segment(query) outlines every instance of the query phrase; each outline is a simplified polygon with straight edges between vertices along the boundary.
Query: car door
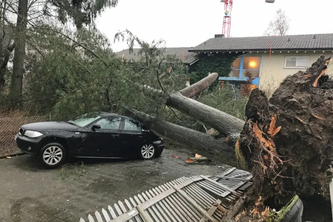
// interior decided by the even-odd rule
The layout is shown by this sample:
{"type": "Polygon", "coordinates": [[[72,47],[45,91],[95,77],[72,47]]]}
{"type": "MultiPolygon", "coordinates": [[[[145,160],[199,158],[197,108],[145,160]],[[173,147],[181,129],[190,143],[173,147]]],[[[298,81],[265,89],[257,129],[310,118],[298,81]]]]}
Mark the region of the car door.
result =
{"type": "Polygon", "coordinates": [[[144,143],[144,138],[142,132],[142,128],[140,123],[130,118],[124,117],[122,119],[122,126],[120,132],[120,138],[122,142],[123,145],[116,148],[116,150],[117,154],[122,156],[125,157],[133,157],[138,155],[140,151],[140,149],[144,143]]]}
{"type": "Polygon", "coordinates": [[[113,116],[115,117],[105,117],[100,119],[95,122],[90,127],[89,132],[83,142],[83,146],[88,153],[92,156],[111,157],[117,157],[116,153],[116,149],[121,145],[119,134],[119,130],[121,126],[121,117],[113,116]],[[100,127],[93,129],[94,125],[100,127]]]}

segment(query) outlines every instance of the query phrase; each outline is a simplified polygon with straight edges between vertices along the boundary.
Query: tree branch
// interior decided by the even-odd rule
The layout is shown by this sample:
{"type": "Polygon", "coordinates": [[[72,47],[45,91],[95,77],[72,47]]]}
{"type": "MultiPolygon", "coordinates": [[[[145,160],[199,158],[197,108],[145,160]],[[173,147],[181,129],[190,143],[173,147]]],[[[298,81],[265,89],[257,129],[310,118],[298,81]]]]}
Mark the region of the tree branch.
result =
{"type": "Polygon", "coordinates": [[[208,88],[213,82],[217,79],[218,75],[217,73],[211,73],[206,77],[199,81],[179,91],[183,96],[191,98],[196,95],[208,88]]]}

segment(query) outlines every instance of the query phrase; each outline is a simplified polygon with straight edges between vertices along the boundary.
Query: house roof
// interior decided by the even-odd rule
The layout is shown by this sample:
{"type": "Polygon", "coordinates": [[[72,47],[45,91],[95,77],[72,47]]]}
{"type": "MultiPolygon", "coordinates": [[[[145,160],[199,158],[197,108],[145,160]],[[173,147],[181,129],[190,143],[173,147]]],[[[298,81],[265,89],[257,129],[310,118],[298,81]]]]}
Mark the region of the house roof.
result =
{"type": "Polygon", "coordinates": [[[201,44],[196,47],[191,48],[189,51],[192,52],[202,52],[231,51],[263,51],[272,49],[273,50],[333,50],[333,34],[310,34],[306,35],[297,35],[275,36],[245,37],[236,37],[228,38],[220,37],[212,38],[201,44]]]}
{"type": "MultiPolygon", "coordinates": [[[[179,47],[175,48],[165,48],[165,52],[164,54],[165,56],[170,55],[175,55],[178,59],[182,60],[184,64],[190,64],[196,61],[197,61],[196,54],[188,51],[188,50],[192,48],[184,47],[179,47]]],[[[140,58],[139,51],[142,49],[138,48],[133,49],[133,52],[130,53],[129,49],[123,50],[116,53],[116,55],[120,57],[124,55],[124,58],[127,60],[132,60],[136,61],[140,58]]]]}

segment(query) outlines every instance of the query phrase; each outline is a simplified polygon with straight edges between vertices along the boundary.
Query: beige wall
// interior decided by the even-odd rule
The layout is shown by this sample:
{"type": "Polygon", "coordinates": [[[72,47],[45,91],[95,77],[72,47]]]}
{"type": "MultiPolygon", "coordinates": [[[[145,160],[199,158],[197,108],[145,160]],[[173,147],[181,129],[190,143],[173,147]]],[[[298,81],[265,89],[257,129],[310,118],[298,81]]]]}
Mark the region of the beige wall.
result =
{"type": "MultiPolygon", "coordinates": [[[[261,55],[261,66],[260,73],[259,88],[267,93],[267,95],[271,95],[283,80],[289,75],[297,73],[301,69],[289,68],[284,68],[285,56],[310,56],[310,65],[317,60],[319,56],[324,53],[286,53],[278,53],[274,52],[271,57],[271,61],[269,61],[269,53],[263,54],[248,54],[255,56],[261,55]]],[[[327,74],[333,76],[333,62],[328,68],[327,74]]],[[[329,54],[325,53],[326,56],[332,56],[333,53],[329,54]]],[[[301,70],[305,72],[305,69],[301,70]]]]}

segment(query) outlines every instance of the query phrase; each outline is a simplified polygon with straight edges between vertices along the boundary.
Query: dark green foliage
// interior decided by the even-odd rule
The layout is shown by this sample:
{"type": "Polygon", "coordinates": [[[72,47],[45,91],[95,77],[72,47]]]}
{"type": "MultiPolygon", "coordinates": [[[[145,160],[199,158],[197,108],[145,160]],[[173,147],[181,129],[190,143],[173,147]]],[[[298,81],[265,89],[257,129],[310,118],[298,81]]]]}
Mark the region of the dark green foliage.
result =
{"type": "Polygon", "coordinates": [[[248,99],[249,98],[238,96],[239,92],[235,90],[225,87],[222,89],[217,88],[219,87],[215,87],[212,92],[206,92],[206,94],[199,98],[199,101],[210,106],[234,116],[244,120],[246,119],[245,114],[245,109],[248,99]]]}
{"type": "Polygon", "coordinates": [[[29,57],[27,62],[29,71],[27,90],[31,98],[30,105],[33,110],[37,110],[41,113],[47,113],[51,112],[54,119],[67,119],[84,113],[98,110],[123,114],[128,109],[135,108],[147,113],[164,116],[168,112],[164,105],[165,98],[152,94],[148,95],[142,91],[142,86],[147,85],[164,91],[165,95],[179,89],[184,88],[186,79],[186,68],[180,61],[172,57],[163,57],[163,51],[155,44],[150,46],[145,42],[142,51],[142,58],[137,62],[127,63],[119,58],[108,48],[109,44],[105,38],[96,31],[88,31],[83,29],[73,34],[64,34],[59,30],[44,27],[34,30],[33,36],[44,36],[35,44],[43,46],[44,52],[29,57]]]}
{"type": "Polygon", "coordinates": [[[114,7],[118,4],[118,0],[46,0],[44,7],[44,14],[50,16],[55,14],[59,21],[60,21],[64,24],[73,19],[75,25],[79,30],[84,24],[88,25],[92,23],[96,19],[97,15],[104,11],[105,8],[110,7],[114,7]]]}
{"type": "MultiPolygon", "coordinates": [[[[189,75],[192,84],[200,80],[205,77],[210,73],[216,72],[221,76],[228,76],[231,70],[231,66],[233,62],[239,54],[234,53],[228,54],[223,54],[219,53],[219,54],[214,53],[210,54],[205,54],[201,53],[200,55],[199,53],[199,60],[192,69],[191,73],[189,75]]],[[[210,87],[212,88],[216,86],[217,82],[217,81],[210,87]]]]}

